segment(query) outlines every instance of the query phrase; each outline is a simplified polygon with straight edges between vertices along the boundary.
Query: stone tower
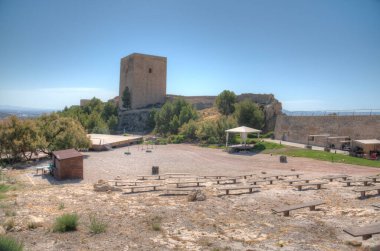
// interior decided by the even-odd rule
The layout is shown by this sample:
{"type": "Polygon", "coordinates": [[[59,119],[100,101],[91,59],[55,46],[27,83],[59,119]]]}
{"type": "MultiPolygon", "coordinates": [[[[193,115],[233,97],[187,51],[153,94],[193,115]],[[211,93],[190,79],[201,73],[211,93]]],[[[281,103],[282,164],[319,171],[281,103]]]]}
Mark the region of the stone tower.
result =
{"type": "Polygon", "coordinates": [[[166,83],[167,61],[166,57],[162,57],[135,53],[121,59],[120,74],[119,97],[120,97],[119,108],[124,111],[122,98],[125,88],[128,87],[130,94],[130,109],[136,109],[148,107],[148,106],[158,104],[164,104],[166,97],[166,83]]]}

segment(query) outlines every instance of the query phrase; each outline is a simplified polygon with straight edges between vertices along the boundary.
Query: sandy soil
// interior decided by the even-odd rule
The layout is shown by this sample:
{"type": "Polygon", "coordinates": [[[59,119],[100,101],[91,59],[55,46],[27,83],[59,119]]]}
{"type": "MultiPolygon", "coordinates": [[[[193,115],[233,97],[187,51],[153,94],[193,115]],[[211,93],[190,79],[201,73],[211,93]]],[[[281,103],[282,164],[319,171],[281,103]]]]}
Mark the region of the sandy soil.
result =
{"type": "MultiPolygon", "coordinates": [[[[267,154],[247,155],[232,155],[219,150],[209,149],[186,145],[169,145],[156,147],[152,153],[147,153],[136,146],[129,148],[131,155],[123,154],[129,149],[123,148],[108,152],[86,152],[85,167],[85,178],[82,182],[60,183],[35,175],[33,169],[12,171],[12,175],[18,178],[21,184],[18,190],[10,192],[8,198],[1,201],[0,216],[4,222],[8,217],[15,219],[15,229],[7,234],[24,241],[26,250],[215,250],[358,250],[374,246],[380,243],[380,235],[375,235],[370,239],[365,241],[350,236],[342,231],[344,227],[363,225],[380,221],[380,212],[370,205],[380,202],[379,196],[373,195],[361,200],[353,190],[358,186],[348,187],[338,181],[330,182],[320,190],[310,189],[299,191],[291,186],[284,180],[277,181],[272,185],[260,183],[258,187],[260,191],[255,193],[224,196],[216,187],[225,187],[234,185],[218,185],[209,180],[202,189],[207,196],[206,201],[188,202],[186,196],[162,196],[163,191],[128,194],[121,192],[95,192],[91,184],[99,179],[112,179],[116,176],[133,179],[138,175],[148,175],[151,171],[151,166],[158,165],[161,173],[172,172],[186,172],[196,175],[239,175],[254,172],[258,178],[263,170],[270,174],[290,173],[292,168],[308,177],[318,177],[328,174],[347,174],[355,176],[366,176],[380,173],[379,169],[332,163],[299,158],[289,158],[287,164],[280,164],[277,156],[271,156],[267,154]],[[55,233],[51,231],[55,218],[66,212],[77,212],[80,217],[78,231],[67,233],[55,233]],[[281,205],[312,201],[322,199],[327,204],[317,207],[317,211],[311,211],[307,208],[290,212],[290,217],[272,213],[271,208],[281,205]],[[95,215],[106,222],[108,226],[106,233],[93,235],[88,232],[89,215],[95,215]],[[43,219],[42,227],[28,230],[27,225],[30,214],[43,219]],[[160,231],[153,231],[152,222],[154,218],[161,218],[160,231]],[[5,210],[15,210],[16,216],[5,216],[5,210]],[[348,241],[361,242],[361,247],[353,247],[348,241]]],[[[248,184],[247,180],[241,179],[238,185],[248,184]]],[[[147,181],[147,183],[156,183],[160,181],[147,181]]]]}

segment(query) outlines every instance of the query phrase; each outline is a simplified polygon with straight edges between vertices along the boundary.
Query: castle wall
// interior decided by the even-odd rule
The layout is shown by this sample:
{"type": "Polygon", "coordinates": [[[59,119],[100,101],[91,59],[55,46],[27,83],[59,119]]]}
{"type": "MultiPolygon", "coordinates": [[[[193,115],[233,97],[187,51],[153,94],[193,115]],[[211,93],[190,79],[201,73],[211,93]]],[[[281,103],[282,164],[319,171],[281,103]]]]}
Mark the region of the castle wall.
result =
{"type": "MultiPolygon", "coordinates": [[[[140,54],[135,53],[121,59],[120,76],[119,95],[121,98],[125,88],[128,87],[131,94],[131,109],[137,109],[146,107],[150,105],[158,104],[162,104],[165,102],[166,94],[166,81],[167,59],[162,57],[140,54]]],[[[123,109],[123,103],[121,99],[120,108],[123,109]]]]}
{"type": "MultiPolygon", "coordinates": [[[[275,138],[279,140],[284,140],[298,143],[307,144],[308,135],[330,134],[332,136],[348,136],[352,139],[380,139],[380,115],[344,116],[293,116],[279,115],[276,120],[275,131],[275,138]]],[[[325,146],[327,140],[317,137],[313,145],[325,146]]]]}

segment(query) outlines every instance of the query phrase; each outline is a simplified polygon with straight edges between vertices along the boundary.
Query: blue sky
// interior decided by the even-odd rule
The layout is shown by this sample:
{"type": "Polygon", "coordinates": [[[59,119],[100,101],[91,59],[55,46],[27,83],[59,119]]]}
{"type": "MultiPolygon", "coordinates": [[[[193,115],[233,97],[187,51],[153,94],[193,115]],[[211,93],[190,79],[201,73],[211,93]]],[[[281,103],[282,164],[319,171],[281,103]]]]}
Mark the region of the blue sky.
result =
{"type": "Polygon", "coordinates": [[[190,95],[216,95],[225,89],[239,93],[273,93],[283,104],[285,110],[380,109],[380,4],[380,0],[278,0],[214,1],[196,0],[190,1],[166,0],[134,1],[64,0],[40,0],[32,1],[0,0],[0,105],[13,105],[29,107],[61,109],[66,105],[79,104],[79,99],[96,96],[105,100],[118,95],[120,59],[134,52],[164,56],[168,57],[167,92],[171,94],[190,95]]]}

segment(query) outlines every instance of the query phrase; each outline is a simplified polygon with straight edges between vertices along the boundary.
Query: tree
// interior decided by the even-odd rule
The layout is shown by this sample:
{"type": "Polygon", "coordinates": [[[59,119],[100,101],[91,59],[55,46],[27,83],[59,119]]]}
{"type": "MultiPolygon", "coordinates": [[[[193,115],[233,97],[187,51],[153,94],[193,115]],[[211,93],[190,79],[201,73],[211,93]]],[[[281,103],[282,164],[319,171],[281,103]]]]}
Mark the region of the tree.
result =
{"type": "Polygon", "coordinates": [[[0,158],[4,156],[11,163],[22,160],[27,160],[31,159],[32,155],[37,153],[39,142],[40,144],[40,139],[38,131],[35,120],[21,120],[15,116],[11,116],[0,123],[0,158]]]}
{"type": "Polygon", "coordinates": [[[44,115],[40,117],[37,121],[38,127],[39,125],[40,135],[42,139],[39,145],[40,151],[41,151],[50,155],[52,151],[72,148],[80,149],[81,148],[89,148],[91,143],[84,129],[80,123],[76,120],[72,118],[59,116],[58,114],[54,113],[48,115],[44,115]]]}
{"type": "Polygon", "coordinates": [[[118,122],[118,117],[114,115],[111,115],[108,120],[107,123],[108,127],[110,131],[115,132],[117,130],[118,122]]]}
{"type": "Polygon", "coordinates": [[[215,103],[217,107],[219,112],[224,115],[229,115],[233,113],[235,108],[234,107],[234,106],[236,102],[236,96],[234,92],[226,90],[225,90],[217,96],[215,103]]]}
{"type": "Polygon", "coordinates": [[[131,93],[129,89],[129,87],[125,87],[124,91],[123,92],[122,97],[123,107],[127,109],[131,109],[131,93]]]}
{"type": "Polygon", "coordinates": [[[172,102],[168,101],[163,106],[160,110],[156,112],[155,119],[155,129],[157,133],[160,133],[165,135],[169,133],[173,134],[177,134],[180,127],[191,119],[195,120],[197,117],[197,112],[192,106],[192,105],[187,102],[183,99],[177,99],[172,102]]]}
{"type": "Polygon", "coordinates": [[[238,125],[240,126],[244,126],[253,127],[258,129],[262,129],[264,125],[264,115],[262,111],[256,103],[249,99],[245,99],[235,105],[235,110],[234,115],[237,120],[238,125]]]}

